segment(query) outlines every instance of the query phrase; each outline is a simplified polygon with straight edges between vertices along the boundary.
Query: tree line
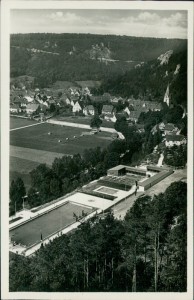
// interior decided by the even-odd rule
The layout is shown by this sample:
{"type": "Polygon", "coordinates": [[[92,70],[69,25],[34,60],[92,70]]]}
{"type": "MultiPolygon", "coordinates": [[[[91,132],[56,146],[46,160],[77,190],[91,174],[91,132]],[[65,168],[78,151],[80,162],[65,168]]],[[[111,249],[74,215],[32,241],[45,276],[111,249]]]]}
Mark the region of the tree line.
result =
{"type": "Polygon", "coordinates": [[[187,187],[185,182],[174,182],[162,193],[153,197],[147,196],[139,197],[128,212],[123,220],[114,218],[112,212],[97,216],[80,225],[76,231],[68,235],[64,235],[44,246],[32,257],[24,257],[12,254],[10,256],[10,291],[65,292],[185,292],[187,288],[187,187]]]}

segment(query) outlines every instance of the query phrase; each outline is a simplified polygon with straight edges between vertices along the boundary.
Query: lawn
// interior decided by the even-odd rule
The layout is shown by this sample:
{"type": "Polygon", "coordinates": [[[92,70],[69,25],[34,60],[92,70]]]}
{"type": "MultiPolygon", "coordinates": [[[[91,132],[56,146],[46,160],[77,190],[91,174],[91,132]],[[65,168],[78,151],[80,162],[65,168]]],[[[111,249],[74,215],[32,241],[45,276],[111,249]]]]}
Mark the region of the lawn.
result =
{"type": "Polygon", "coordinates": [[[81,136],[83,132],[89,132],[90,130],[83,129],[74,127],[62,126],[45,123],[38,126],[34,126],[10,132],[10,144],[14,146],[22,147],[59,153],[70,155],[79,153],[82,154],[85,149],[90,148],[94,148],[98,146],[104,148],[108,146],[112,140],[111,133],[103,132],[93,135],[81,136]]]}
{"type": "Polygon", "coordinates": [[[75,221],[73,214],[74,212],[77,216],[81,216],[83,210],[86,214],[92,212],[92,208],[88,207],[76,205],[69,202],[61,206],[55,209],[54,209],[47,213],[38,217],[33,220],[26,223],[10,231],[10,235],[13,241],[17,243],[28,246],[32,245],[37,242],[40,242],[41,237],[41,233],[43,238],[43,239],[69,225],[75,221]]]}
{"type": "Polygon", "coordinates": [[[29,119],[14,117],[10,117],[10,129],[18,128],[21,127],[30,125],[35,124],[38,122],[29,119]]]}

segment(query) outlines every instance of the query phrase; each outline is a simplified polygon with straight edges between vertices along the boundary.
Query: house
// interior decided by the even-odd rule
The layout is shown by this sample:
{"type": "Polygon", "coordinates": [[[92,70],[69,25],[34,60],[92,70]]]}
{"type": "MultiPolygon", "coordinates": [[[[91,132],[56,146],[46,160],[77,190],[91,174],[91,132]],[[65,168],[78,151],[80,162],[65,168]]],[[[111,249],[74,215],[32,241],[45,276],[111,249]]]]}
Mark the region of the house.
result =
{"type": "MultiPolygon", "coordinates": [[[[71,105],[71,102],[69,98],[67,96],[64,100],[64,102],[68,105],[71,105]]],[[[61,99],[62,100],[63,102],[63,99],[61,99]]]]}
{"type": "Polygon", "coordinates": [[[117,120],[119,118],[121,118],[123,117],[127,119],[128,117],[128,115],[125,110],[122,110],[116,113],[117,120]]]}
{"type": "Polygon", "coordinates": [[[35,112],[39,109],[40,105],[38,104],[34,104],[32,103],[31,105],[31,103],[27,105],[26,108],[26,112],[27,114],[31,114],[35,112]]]}
{"type": "Polygon", "coordinates": [[[87,115],[85,116],[90,115],[95,115],[95,109],[93,105],[86,105],[88,106],[84,107],[83,111],[84,115],[87,115]]]}
{"type": "Polygon", "coordinates": [[[102,114],[105,115],[109,115],[113,114],[114,110],[115,110],[113,106],[114,105],[103,105],[102,110],[102,114]]]}
{"type": "Polygon", "coordinates": [[[163,130],[165,135],[175,134],[179,134],[180,132],[179,128],[175,126],[175,125],[171,123],[167,123],[164,128],[164,130],[163,130]]]}
{"type": "Polygon", "coordinates": [[[13,113],[18,113],[22,111],[19,105],[17,104],[12,104],[10,107],[10,112],[13,113]]]}
{"type": "Polygon", "coordinates": [[[128,107],[127,106],[124,110],[127,114],[129,117],[130,113],[130,108],[128,107]]]}
{"type": "Polygon", "coordinates": [[[145,124],[136,124],[137,131],[140,133],[141,133],[145,132],[144,125],[145,124]]]}
{"type": "Polygon", "coordinates": [[[117,118],[114,112],[113,114],[107,115],[104,116],[104,119],[108,121],[116,122],[117,120],[117,118]]]}
{"type": "Polygon", "coordinates": [[[76,101],[73,106],[72,108],[72,112],[74,113],[82,111],[82,106],[80,102],[78,101],[76,101]]]}
{"type": "Polygon", "coordinates": [[[136,123],[137,122],[142,111],[141,110],[137,110],[135,111],[131,111],[129,117],[127,118],[131,121],[135,122],[136,123]]]}
{"type": "Polygon", "coordinates": [[[24,96],[24,99],[27,100],[28,104],[29,103],[34,101],[34,97],[33,99],[32,97],[27,95],[28,96],[24,96]]]}
{"type": "Polygon", "coordinates": [[[186,137],[182,135],[178,135],[174,134],[175,135],[166,135],[166,139],[165,143],[166,147],[171,147],[175,145],[179,146],[187,143],[186,137]]]}

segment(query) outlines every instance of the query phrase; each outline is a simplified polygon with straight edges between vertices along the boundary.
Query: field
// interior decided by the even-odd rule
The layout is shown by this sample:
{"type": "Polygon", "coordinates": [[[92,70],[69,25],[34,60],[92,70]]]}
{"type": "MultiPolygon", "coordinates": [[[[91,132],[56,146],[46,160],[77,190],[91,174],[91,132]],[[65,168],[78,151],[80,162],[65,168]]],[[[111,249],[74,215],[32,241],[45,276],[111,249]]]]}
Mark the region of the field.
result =
{"type": "MultiPolygon", "coordinates": [[[[103,132],[93,135],[82,136],[82,132],[91,132],[89,130],[73,127],[54,125],[46,123],[43,123],[36,126],[32,126],[12,131],[10,131],[10,182],[18,177],[21,177],[28,191],[30,184],[30,177],[29,172],[35,168],[41,163],[45,163],[50,167],[56,157],[61,157],[65,155],[71,155],[79,153],[83,154],[84,150],[88,148],[94,148],[98,146],[103,148],[107,147],[112,140],[111,133],[103,132]]],[[[17,118],[10,118],[11,129],[36,124],[36,122],[29,120],[17,118]]]]}
{"type": "Polygon", "coordinates": [[[38,217],[33,220],[26,223],[10,231],[10,235],[12,238],[12,240],[23,245],[30,246],[37,242],[40,242],[41,238],[41,233],[43,239],[76,221],[73,215],[74,212],[77,216],[81,216],[83,210],[86,214],[92,212],[92,208],[73,204],[69,202],[61,206],[48,212],[43,215],[38,217]]]}
{"type": "Polygon", "coordinates": [[[83,151],[88,148],[94,148],[98,146],[103,148],[107,147],[111,140],[111,133],[101,132],[95,135],[80,136],[88,130],[74,127],[62,126],[45,123],[37,126],[33,126],[10,132],[10,144],[14,146],[46,151],[66,154],[69,155],[77,154],[78,153],[83,154],[83,151]]]}
{"type": "Polygon", "coordinates": [[[13,117],[11,117],[10,120],[10,129],[18,128],[21,127],[30,125],[35,124],[38,122],[31,120],[23,118],[13,117]]]}

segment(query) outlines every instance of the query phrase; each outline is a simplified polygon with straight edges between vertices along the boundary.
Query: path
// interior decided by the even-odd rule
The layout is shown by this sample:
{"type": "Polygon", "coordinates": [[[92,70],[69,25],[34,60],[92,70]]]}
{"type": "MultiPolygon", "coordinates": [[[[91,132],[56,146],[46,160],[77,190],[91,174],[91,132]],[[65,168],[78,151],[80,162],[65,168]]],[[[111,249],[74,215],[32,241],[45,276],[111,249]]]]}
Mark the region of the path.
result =
{"type": "Polygon", "coordinates": [[[41,123],[37,123],[33,124],[20,127],[16,128],[10,129],[10,131],[13,131],[25,128],[33,126],[41,125],[42,124],[46,122],[39,122],[41,123]]]}
{"type": "MultiPolygon", "coordinates": [[[[90,125],[89,125],[78,123],[69,122],[65,121],[61,121],[49,119],[48,121],[47,119],[47,123],[49,123],[53,124],[66,126],[80,128],[84,129],[88,129],[91,130],[91,129],[90,125]]],[[[117,131],[114,128],[100,127],[100,130],[106,132],[114,133],[117,131]]]]}
{"type": "Polygon", "coordinates": [[[184,169],[175,170],[174,173],[167,177],[163,180],[144,192],[138,192],[136,196],[134,195],[133,195],[114,206],[113,211],[115,217],[123,219],[126,214],[126,212],[130,209],[137,198],[142,195],[147,195],[152,197],[160,193],[164,193],[165,191],[171,184],[172,183],[176,181],[180,181],[181,180],[186,181],[187,175],[187,170],[186,168],[184,169]]]}
{"type": "Polygon", "coordinates": [[[120,219],[124,219],[125,216],[127,211],[131,208],[135,201],[138,197],[144,194],[143,192],[138,192],[136,195],[135,197],[135,194],[134,194],[125,199],[121,202],[115,205],[112,209],[113,212],[115,217],[119,219],[120,217],[120,219]]]}

